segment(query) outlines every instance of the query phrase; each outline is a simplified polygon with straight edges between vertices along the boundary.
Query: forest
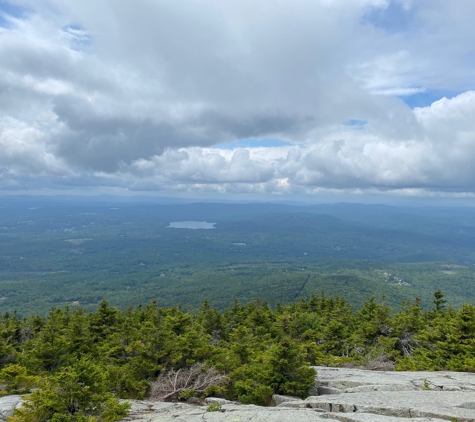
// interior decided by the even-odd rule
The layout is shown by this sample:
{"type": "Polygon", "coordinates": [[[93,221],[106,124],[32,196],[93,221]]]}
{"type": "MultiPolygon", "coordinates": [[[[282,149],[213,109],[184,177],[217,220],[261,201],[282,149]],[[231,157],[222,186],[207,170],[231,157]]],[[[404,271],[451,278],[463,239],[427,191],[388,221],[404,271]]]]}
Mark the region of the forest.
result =
{"type": "Polygon", "coordinates": [[[274,393],[306,397],[315,381],[314,365],[359,366],[370,369],[475,371],[475,221],[471,208],[401,207],[349,204],[298,205],[294,204],[157,202],[150,199],[3,197],[0,208],[0,316],[0,394],[27,394],[24,406],[16,411],[10,422],[72,422],[115,421],[124,417],[129,409],[126,399],[186,400],[210,395],[267,406],[274,393]],[[175,228],[191,222],[211,229],[175,228]]]}
{"type": "Polygon", "coordinates": [[[314,382],[315,372],[311,365],[360,366],[370,369],[475,371],[475,308],[470,302],[457,309],[448,306],[442,292],[435,291],[432,303],[424,307],[420,299],[403,302],[397,311],[388,306],[384,298],[371,297],[357,311],[342,297],[316,295],[285,305],[279,303],[274,307],[259,299],[244,305],[237,302],[221,312],[205,301],[199,308],[160,307],[154,302],[122,311],[103,300],[96,311],[88,312],[81,308],[54,308],[45,316],[34,315],[20,319],[16,313],[3,315],[0,321],[0,382],[3,386],[2,394],[27,393],[25,405],[16,411],[10,422],[50,420],[59,421],[115,421],[128,413],[128,403],[118,399],[150,397],[165,400],[185,400],[191,397],[219,396],[245,403],[268,405],[273,393],[306,397],[314,382]],[[170,382],[179,378],[180,372],[184,377],[180,382],[170,382]]]}
{"type": "Polygon", "coordinates": [[[77,306],[92,312],[103,299],[121,309],[155,301],[162,307],[177,305],[199,307],[205,299],[222,311],[236,300],[247,303],[257,298],[267,301],[273,306],[324,292],[329,295],[346,297],[356,309],[372,295],[385,294],[389,305],[396,307],[404,300],[420,297],[424,303],[430,303],[432,292],[441,289],[452,306],[461,306],[466,300],[475,300],[475,220],[471,208],[409,207],[351,204],[296,205],[264,203],[158,203],[149,198],[129,199],[110,197],[99,198],[3,197],[0,201],[0,313],[17,311],[22,316],[33,314],[45,315],[51,307],[77,306]],[[215,222],[215,229],[171,229],[169,223],[188,220],[215,222]]]}

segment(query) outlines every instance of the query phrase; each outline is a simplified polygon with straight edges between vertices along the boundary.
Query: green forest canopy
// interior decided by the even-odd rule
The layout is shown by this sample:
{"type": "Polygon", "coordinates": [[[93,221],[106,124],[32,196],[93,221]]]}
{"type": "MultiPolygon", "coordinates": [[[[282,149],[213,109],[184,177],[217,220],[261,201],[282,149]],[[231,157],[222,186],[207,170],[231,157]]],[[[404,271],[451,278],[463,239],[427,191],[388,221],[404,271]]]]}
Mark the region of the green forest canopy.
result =
{"type": "MultiPolygon", "coordinates": [[[[91,416],[104,421],[119,419],[127,412],[126,405],[118,403],[117,398],[144,398],[148,396],[151,384],[165,371],[189,368],[198,363],[225,375],[227,382],[223,385],[211,386],[204,394],[219,395],[246,403],[268,404],[273,393],[305,397],[313,384],[315,372],[310,365],[360,365],[371,367],[378,365],[399,370],[440,370],[475,371],[475,307],[471,304],[464,304],[458,309],[447,307],[442,292],[436,291],[432,307],[424,309],[419,299],[403,302],[396,313],[382,299],[370,298],[355,312],[345,298],[317,295],[286,305],[277,304],[274,308],[259,300],[244,305],[237,303],[221,312],[205,302],[199,309],[185,310],[179,307],[160,308],[155,302],[122,311],[103,301],[97,310],[89,313],[80,308],[52,309],[47,316],[32,316],[21,319],[15,314],[5,314],[0,320],[0,380],[6,385],[5,394],[28,391],[32,386],[39,386],[30,396],[27,408],[17,412],[14,421],[30,421],[40,414],[44,420],[55,419],[81,421],[91,416]]],[[[190,390],[183,398],[195,394],[190,390]]]]}

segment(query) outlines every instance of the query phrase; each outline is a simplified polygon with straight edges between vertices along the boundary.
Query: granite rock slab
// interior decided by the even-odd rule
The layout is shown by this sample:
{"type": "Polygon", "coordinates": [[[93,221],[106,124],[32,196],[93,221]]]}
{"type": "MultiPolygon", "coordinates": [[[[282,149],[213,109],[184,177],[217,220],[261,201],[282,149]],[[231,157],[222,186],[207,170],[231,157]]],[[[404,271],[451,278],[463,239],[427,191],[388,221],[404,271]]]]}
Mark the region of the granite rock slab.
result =
{"type": "MultiPolygon", "coordinates": [[[[399,372],[373,371],[351,368],[338,368],[316,367],[317,373],[314,390],[317,395],[311,396],[304,400],[288,396],[273,396],[274,407],[262,407],[231,402],[223,399],[209,398],[202,402],[190,403],[174,403],[130,400],[132,405],[131,414],[123,421],[152,422],[172,421],[183,422],[244,422],[248,421],[259,422],[323,422],[405,422],[409,421],[424,422],[439,422],[444,421],[475,422],[475,374],[452,372],[399,372]],[[209,403],[221,403],[221,410],[216,412],[206,412],[209,403]]],[[[0,422],[5,422],[7,418],[21,402],[20,396],[0,396],[0,422]]]]}
{"type": "Polygon", "coordinates": [[[132,402],[132,411],[125,421],[144,422],[167,422],[171,421],[182,422],[252,422],[294,422],[298,421],[307,422],[336,422],[337,420],[329,417],[327,413],[317,409],[304,408],[302,409],[286,409],[274,407],[263,407],[251,405],[228,404],[224,404],[221,411],[215,412],[206,412],[207,406],[196,406],[184,403],[144,402],[132,402]]]}
{"type": "Polygon", "coordinates": [[[334,368],[315,366],[314,368],[317,372],[315,383],[317,395],[366,392],[369,391],[415,391],[428,389],[435,391],[471,391],[475,393],[475,374],[471,373],[442,371],[433,372],[423,371],[418,372],[404,371],[374,371],[352,368],[334,368]]]}
{"type": "Polygon", "coordinates": [[[282,403],[279,407],[317,408],[330,413],[366,413],[404,418],[415,418],[419,417],[436,418],[448,420],[455,419],[466,422],[475,422],[475,411],[472,407],[475,403],[475,392],[436,391],[374,391],[372,392],[335,394],[318,396],[312,396],[301,402],[290,401],[282,403]]]}
{"type": "Polygon", "coordinates": [[[21,404],[21,395],[9,395],[7,396],[0,397],[0,421],[5,422],[9,416],[13,416],[13,410],[21,404]]]}

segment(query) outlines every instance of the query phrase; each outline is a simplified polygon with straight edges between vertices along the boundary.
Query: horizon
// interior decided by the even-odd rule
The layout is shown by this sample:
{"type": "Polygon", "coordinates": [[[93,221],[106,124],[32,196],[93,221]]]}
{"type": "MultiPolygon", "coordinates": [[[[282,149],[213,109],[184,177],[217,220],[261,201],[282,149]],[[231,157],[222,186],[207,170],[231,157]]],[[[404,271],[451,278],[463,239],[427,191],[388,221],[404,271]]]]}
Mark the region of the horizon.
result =
{"type": "Polygon", "coordinates": [[[356,197],[349,195],[337,195],[333,197],[311,196],[302,196],[294,197],[290,196],[282,197],[269,196],[256,198],[255,196],[245,197],[180,196],[172,196],[152,195],[145,193],[135,193],[127,195],[121,195],[106,193],[79,193],[75,192],[69,193],[44,194],[34,193],[28,194],[20,193],[0,194],[0,204],[3,199],[21,198],[23,200],[45,200],[50,199],[56,202],[67,201],[78,202],[82,200],[92,203],[108,202],[130,204],[149,203],[157,205],[173,205],[198,204],[202,203],[211,204],[270,204],[288,206],[304,207],[334,205],[365,206],[378,206],[398,208],[475,208],[475,202],[469,198],[418,197],[410,198],[386,197],[382,196],[370,197],[356,197]]]}

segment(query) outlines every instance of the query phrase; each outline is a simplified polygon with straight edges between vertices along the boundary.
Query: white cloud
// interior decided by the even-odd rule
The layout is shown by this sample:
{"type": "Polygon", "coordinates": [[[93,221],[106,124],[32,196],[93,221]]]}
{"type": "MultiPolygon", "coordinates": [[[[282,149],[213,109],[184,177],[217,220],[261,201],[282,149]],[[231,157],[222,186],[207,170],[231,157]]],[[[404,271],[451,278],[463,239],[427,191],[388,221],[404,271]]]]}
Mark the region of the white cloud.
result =
{"type": "Polygon", "coordinates": [[[471,22],[475,6],[464,1],[422,0],[296,1],[246,0],[222,2],[214,0],[144,1],[138,6],[115,0],[68,2],[60,0],[18,0],[17,4],[27,9],[23,17],[9,17],[7,28],[0,28],[0,135],[0,189],[73,189],[77,186],[107,186],[138,190],[214,190],[218,192],[316,192],[322,189],[340,191],[475,192],[472,163],[475,157],[475,99],[473,79],[475,28],[471,22]],[[396,97],[435,90],[467,91],[459,96],[412,110],[396,97]],[[277,138],[289,142],[292,146],[243,148],[232,151],[212,146],[246,138],[277,138]],[[363,119],[369,123],[353,127],[343,124],[350,119],[363,119]]]}

